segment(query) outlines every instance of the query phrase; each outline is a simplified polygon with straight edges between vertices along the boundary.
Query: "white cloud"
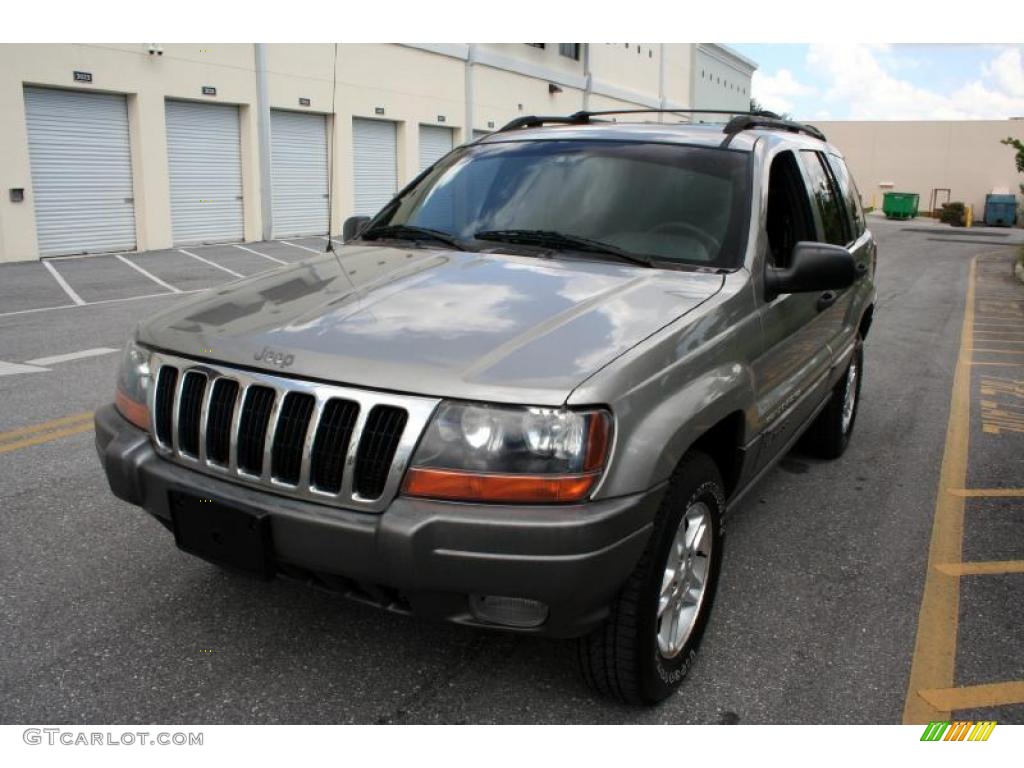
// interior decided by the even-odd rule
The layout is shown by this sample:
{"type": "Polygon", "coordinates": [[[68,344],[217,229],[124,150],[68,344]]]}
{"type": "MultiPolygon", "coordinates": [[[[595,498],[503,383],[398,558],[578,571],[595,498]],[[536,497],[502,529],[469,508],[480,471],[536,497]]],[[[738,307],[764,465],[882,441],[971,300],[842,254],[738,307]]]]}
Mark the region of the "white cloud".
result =
{"type": "Polygon", "coordinates": [[[892,75],[883,63],[890,53],[887,46],[860,44],[845,45],[837,44],[824,45],[816,44],[809,47],[807,66],[825,80],[820,108],[845,112],[848,119],[1001,119],[1024,114],[1024,72],[1022,68],[1020,47],[1004,49],[981,69],[982,78],[971,81],[950,93],[937,93],[892,75]]]}
{"type": "Polygon", "coordinates": [[[813,87],[797,81],[790,70],[784,68],[771,75],[766,74],[759,70],[755,71],[752,77],[751,93],[763,108],[777,112],[791,112],[796,106],[795,98],[812,95],[816,92],[813,87]]]}
{"type": "Polygon", "coordinates": [[[1020,48],[1011,48],[1004,51],[992,61],[985,65],[983,69],[984,74],[995,80],[997,85],[1012,96],[1024,97],[1024,65],[1020,48]]]}

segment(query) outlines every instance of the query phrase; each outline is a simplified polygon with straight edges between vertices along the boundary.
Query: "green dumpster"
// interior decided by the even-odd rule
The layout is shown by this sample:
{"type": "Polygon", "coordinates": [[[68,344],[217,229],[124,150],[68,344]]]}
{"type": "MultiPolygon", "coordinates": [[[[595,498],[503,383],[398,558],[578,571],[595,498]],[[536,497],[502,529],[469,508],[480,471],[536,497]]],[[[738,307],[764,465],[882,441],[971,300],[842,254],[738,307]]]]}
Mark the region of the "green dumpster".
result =
{"type": "Polygon", "coordinates": [[[916,193],[886,192],[883,196],[883,213],[889,218],[903,219],[914,218],[918,215],[919,195],[916,193]]]}

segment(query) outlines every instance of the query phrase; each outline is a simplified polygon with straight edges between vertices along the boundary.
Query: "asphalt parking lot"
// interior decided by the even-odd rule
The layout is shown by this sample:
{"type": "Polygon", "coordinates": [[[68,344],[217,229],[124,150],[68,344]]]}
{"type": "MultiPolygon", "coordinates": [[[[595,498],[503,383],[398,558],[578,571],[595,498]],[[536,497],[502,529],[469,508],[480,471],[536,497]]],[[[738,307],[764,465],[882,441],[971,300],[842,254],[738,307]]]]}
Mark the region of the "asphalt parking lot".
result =
{"type": "Polygon", "coordinates": [[[631,709],[596,699],[577,679],[561,644],[425,622],[379,611],[282,579],[266,584],[225,572],[176,550],[171,535],[151,517],[111,496],[95,454],[89,413],[112,399],[117,352],[136,321],[182,296],[310,257],[327,243],[322,239],[210,246],[0,266],[0,559],[0,722],[130,723],[477,722],[612,723],[897,723],[906,716],[951,712],[956,718],[1024,723],[1024,328],[1024,287],[1013,281],[1009,267],[1021,230],[955,231],[926,222],[895,223],[871,217],[880,250],[878,306],[865,350],[865,378],[853,442],[842,459],[827,464],[792,452],[729,518],[722,580],[699,660],[678,693],[657,709],[631,709]]]}

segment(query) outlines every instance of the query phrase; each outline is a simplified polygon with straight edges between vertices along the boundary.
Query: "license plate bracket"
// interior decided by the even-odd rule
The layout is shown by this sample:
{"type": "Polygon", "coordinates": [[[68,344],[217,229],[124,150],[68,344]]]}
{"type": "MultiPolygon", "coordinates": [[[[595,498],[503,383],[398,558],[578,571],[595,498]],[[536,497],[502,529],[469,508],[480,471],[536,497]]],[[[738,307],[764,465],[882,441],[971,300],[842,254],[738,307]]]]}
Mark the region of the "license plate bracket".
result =
{"type": "Polygon", "coordinates": [[[169,498],[176,544],[182,550],[216,564],[264,579],[272,579],[275,569],[272,553],[271,522],[269,515],[233,507],[212,499],[171,490],[169,498]]]}

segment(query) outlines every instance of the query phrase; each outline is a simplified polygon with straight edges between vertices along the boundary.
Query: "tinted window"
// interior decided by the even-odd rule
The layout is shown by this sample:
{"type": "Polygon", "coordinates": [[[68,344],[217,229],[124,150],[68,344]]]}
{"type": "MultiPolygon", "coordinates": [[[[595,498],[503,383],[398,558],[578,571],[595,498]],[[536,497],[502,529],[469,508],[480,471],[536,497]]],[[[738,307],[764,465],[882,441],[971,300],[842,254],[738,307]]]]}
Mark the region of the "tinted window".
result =
{"type": "Polygon", "coordinates": [[[861,198],[859,192],[844,160],[836,155],[829,155],[828,160],[834,174],[840,193],[844,199],[855,238],[864,233],[866,226],[861,198]]]}
{"type": "MultiPolygon", "coordinates": [[[[749,211],[749,155],[741,152],[667,144],[608,141],[545,140],[467,146],[449,155],[407,193],[386,208],[374,225],[397,224],[434,228],[454,235],[473,245],[473,234],[486,230],[543,230],[583,237],[646,256],[700,266],[731,267],[741,264],[749,211]]],[[[475,241],[481,247],[493,247],[494,243],[475,241]]]]}
{"type": "Polygon", "coordinates": [[[831,244],[844,245],[850,241],[847,224],[847,211],[844,203],[837,195],[830,175],[823,163],[823,157],[817,152],[804,150],[800,153],[811,197],[819,213],[823,228],[824,241],[831,244]]]}
{"type": "Polygon", "coordinates": [[[772,161],[769,176],[769,189],[766,216],[766,232],[769,246],[768,259],[773,266],[784,268],[790,266],[793,249],[798,242],[817,239],[809,206],[807,192],[799,167],[792,152],[783,150],[772,161]]]}

